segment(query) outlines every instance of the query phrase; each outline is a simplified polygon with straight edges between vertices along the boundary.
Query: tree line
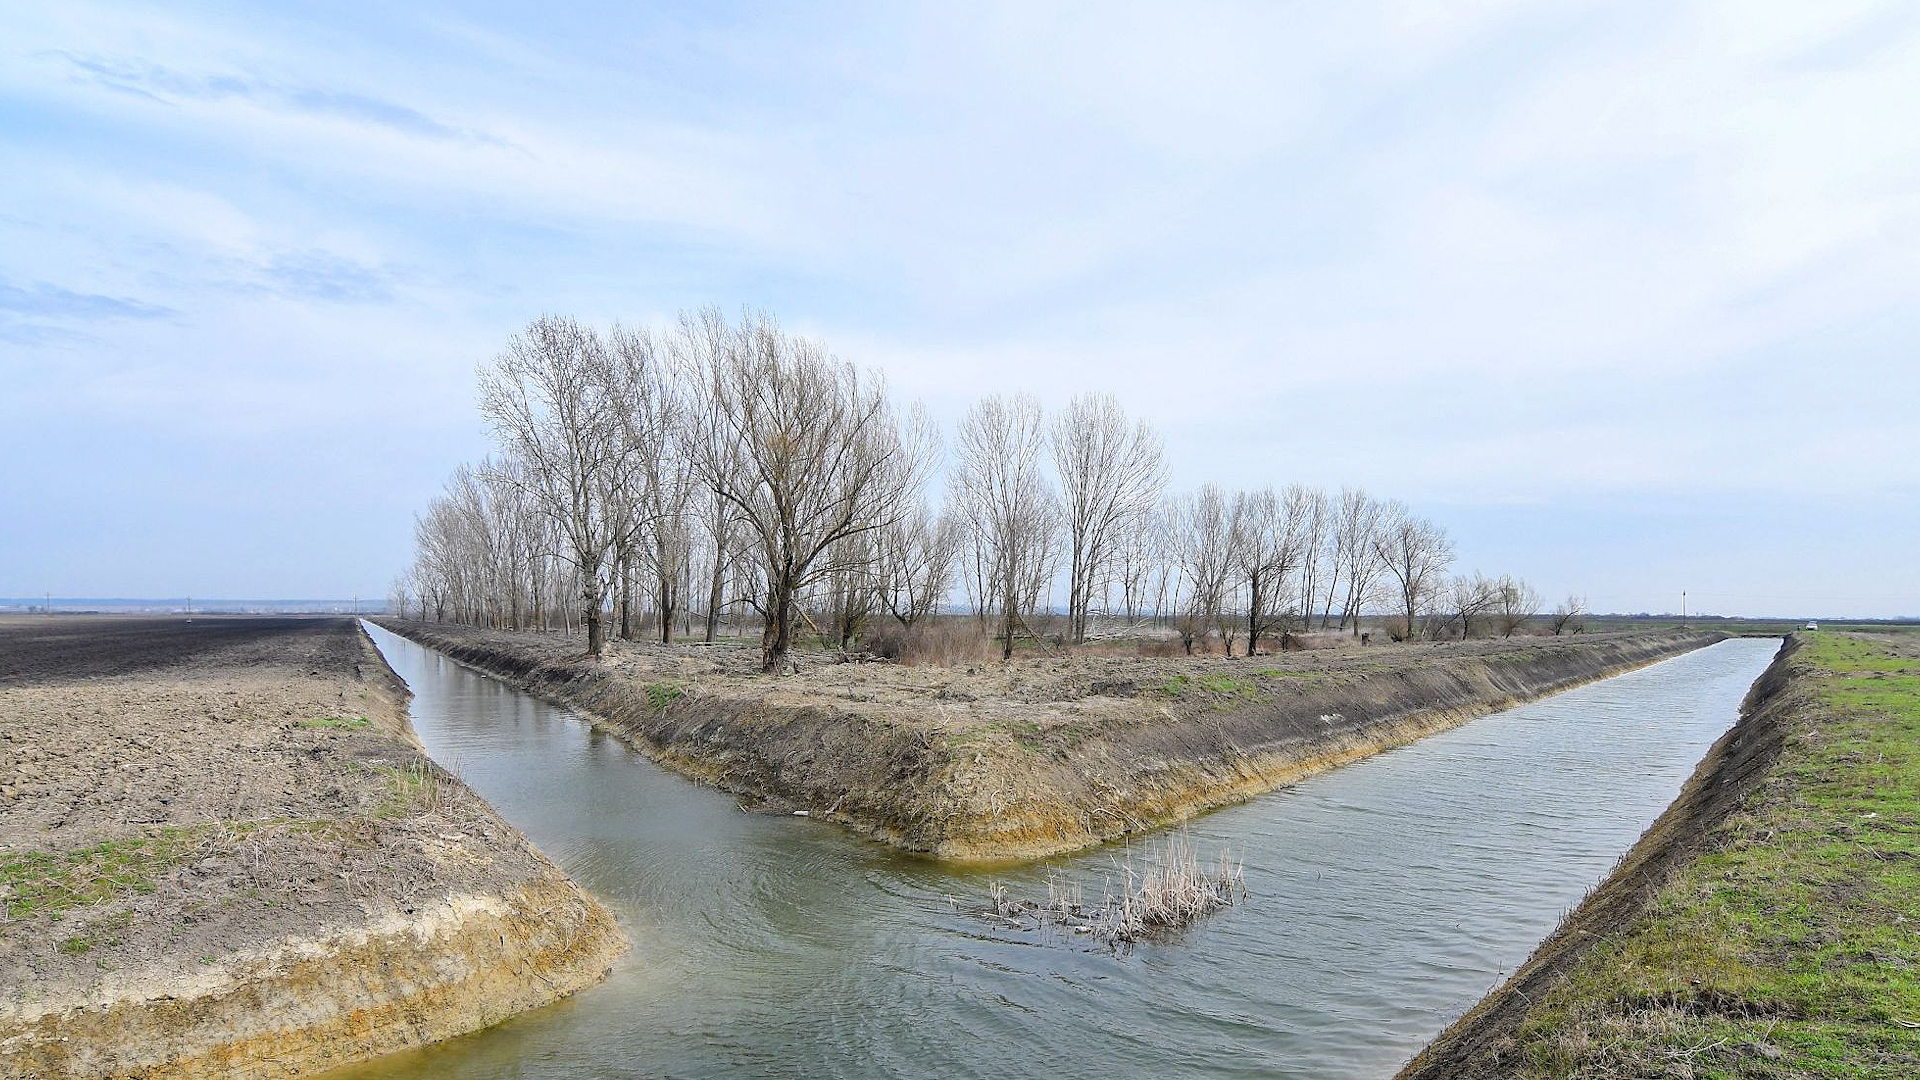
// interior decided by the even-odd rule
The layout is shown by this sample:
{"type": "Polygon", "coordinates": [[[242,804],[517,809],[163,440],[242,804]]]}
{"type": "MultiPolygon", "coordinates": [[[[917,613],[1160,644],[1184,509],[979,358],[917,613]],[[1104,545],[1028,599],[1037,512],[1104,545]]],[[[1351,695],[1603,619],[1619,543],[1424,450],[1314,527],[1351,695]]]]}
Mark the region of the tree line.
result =
{"type": "MultiPolygon", "coordinates": [[[[1050,419],[1030,396],[986,395],[965,413],[950,449],[922,406],[897,407],[883,381],[757,313],[731,319],[712,307],[684,313],[668,328],[591,328],[557,315],[535,320],[480,371],[480,405],[497,445],[487,460],[459,468],[415,521],[416,559],[396,582],[389,604],[402,614],[497,627],[583,627],[591,655],[602,653],[611,617],[620,636],[694,634],[713,642],[727,620],[759,623],[763,671],[779,672],[803,630],[843,649],[880,631],[909,637],[957,598],[1010,658],[1022,634],[1085,642],[1099,617],[1172,627],[1183,646],[1252,653],[1279,635],[1315,628],[1355,632],[1368,609],[1393,637],[1517,630],[1535,617],[1539,597],[1516,577],[1448,576],[1455,556],[1445,530],[1399,503],[1349,488],[1333,493],[1302,485],[1229,492],[1215,485],[1170,494],[1163,439],[1106,394],[1081,394],[1050,419]],[[1055,619],[1054,589],[1065,582],[1065,613],[1055,619]],[[937,502],[930,490],[950,457],[937,502]]],[[[1578,605],[1570,600],[1550,620],[1554,633],[1578,628],[1578,605]]]]}

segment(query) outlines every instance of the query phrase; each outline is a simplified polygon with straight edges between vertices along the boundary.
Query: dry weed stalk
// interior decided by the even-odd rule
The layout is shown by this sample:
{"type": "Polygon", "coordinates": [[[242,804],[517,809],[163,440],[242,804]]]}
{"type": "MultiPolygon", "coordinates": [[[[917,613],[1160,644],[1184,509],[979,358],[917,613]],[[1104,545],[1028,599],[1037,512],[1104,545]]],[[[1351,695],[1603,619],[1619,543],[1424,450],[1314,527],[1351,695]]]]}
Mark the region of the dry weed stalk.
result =
{"type": "Polygon", "coordinates": [[[1107,892],[1096,906],[1084,903],[1081,883],[1051,876],[1046,903],[1011,899],[1005,886],[997,882],[990,886],[991,916],[1016,922],[1031,918],[1038,925],[1066,928],[1116,945],[1174,932],[1238,901],[1245,893],[1243,864],[1224,846],[1210,863],[1203,864],[1191,839],[1182,832],[1167,836],[1159,859],[1137,869],[1130,851],[1118,869],[1123,883],[1117,895],[1110,877],[1107,892]]]}

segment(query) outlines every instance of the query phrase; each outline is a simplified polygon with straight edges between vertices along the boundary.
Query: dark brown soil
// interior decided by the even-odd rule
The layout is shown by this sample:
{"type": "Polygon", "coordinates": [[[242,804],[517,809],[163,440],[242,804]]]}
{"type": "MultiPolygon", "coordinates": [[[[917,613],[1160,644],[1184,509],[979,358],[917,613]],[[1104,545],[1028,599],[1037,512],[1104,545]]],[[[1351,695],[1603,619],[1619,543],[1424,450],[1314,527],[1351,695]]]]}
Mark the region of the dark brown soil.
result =
{"type": "MultiPolygon", "coordinates": [[[[421,753],[405,720],[405,690],[352,619],[56,617],[0,620],[0,904],[0,1035],[37,1022],[53,1046],[63,1038],[45,1023],[68,1002],[136,1008],[155,991],[173,995],[293,938],[320,939],[430,910],[456,896],[501,896],[566,880],[520,834],[421,753]]],[[[0,1067],[27,1043],[8,1039],[0,1067]]]]}

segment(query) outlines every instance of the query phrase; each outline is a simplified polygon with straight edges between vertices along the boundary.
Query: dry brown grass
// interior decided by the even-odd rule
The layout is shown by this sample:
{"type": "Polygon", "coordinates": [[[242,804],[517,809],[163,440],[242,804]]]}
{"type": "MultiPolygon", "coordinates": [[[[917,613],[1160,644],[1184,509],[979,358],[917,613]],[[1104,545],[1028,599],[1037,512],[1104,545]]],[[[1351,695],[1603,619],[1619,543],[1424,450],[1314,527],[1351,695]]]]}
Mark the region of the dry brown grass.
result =
{"type": "Polygon", "coordinates": [[[1012,899],[1004,886],[996,882],[990,889],[993,916],[1015,922],[1029,921],[1092,936],[1108,943],[1121,944],[1166,935],[1188,927],[1214,912],[1232,905],[1245,895],[1243,865],[1224,845],[1210,861],[1203,863],[1194,844],[1183,832],[1167,835],[1157,857],[1137,867],[1130,850],[1118,868],[1119,888],[1110,876],[1105,894],[1096,905],[1085,904],[1082,884],[1050,877],[1046,902],[1012,899]]]}
{"type": "Polygon", "coordinates": [[[979,665],[997,659],[999,654],[996,645],[972,619],[944,619],[920,623],[907,632],[891,626],[873,633],[866,638],[865,645],[871,652],[910,667],[950,667],[979,665]]]}

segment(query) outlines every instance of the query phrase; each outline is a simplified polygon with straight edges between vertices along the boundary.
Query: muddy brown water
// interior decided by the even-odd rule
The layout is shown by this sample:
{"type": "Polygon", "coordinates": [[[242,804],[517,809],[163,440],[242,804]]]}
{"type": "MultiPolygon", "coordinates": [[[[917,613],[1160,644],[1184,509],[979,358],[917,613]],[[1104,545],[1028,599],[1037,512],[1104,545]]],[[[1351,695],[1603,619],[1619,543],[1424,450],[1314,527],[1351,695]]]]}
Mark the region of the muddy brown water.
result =
{"type": "MultiPolygon", "coordinates": [[[[482,1032],[331,1075],[330,1079],[640,1077],[1385,1077],[1505,977],[1668,804],[1778,648],[1775,639],[1735,639],[1476,721],[1198,819],[1185,828],[1204,855],[1225,844],[1244,862],[1247,898],[1179,936],[1118,952],[1068,933],[1008,928],[975,916],[996,881],[1014,895],[1045,899],[1050,875],[1079,882],[1095,898],[1129,851],[1118,845],[1013,869],[958,869],[903,855],[822,821],[741,813],[733,797],[668,773],[563,707],[548,704],[371,625],[368,632],[413,692],[412,722],[425,746],[620,916],[635,945],[604,984],[482,1032]]],[[[1158,841],[1133,844],[1137,864],[1158,841]]]]}

